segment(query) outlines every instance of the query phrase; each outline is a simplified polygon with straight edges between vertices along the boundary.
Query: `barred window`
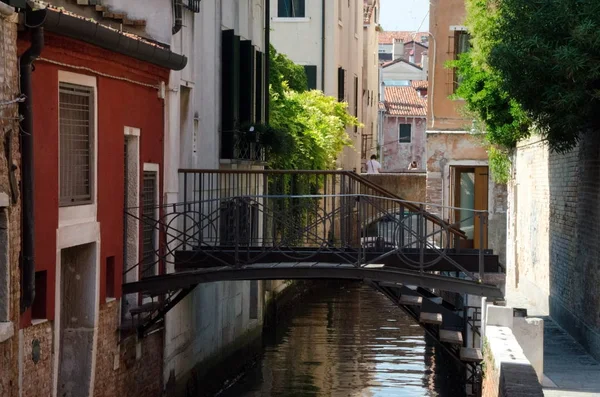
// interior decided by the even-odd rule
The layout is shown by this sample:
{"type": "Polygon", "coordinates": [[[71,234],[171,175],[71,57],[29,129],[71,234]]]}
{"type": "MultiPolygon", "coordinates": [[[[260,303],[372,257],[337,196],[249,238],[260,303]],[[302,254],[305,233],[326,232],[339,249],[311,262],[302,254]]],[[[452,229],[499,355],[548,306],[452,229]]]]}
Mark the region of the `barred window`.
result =
{"type": "Polygon", "coordinates": [[[60,205],[65,206],[88,204],[92,202],[93,188],[93,170],[94,104],[94,88],[66,83],[59,83],[59,134],[60,148],[59,161],[60,175],[59,179],[60,205]]]}
{"type": "Polygon", "coordinates": [[[156,275],[157,266],[157,243],[156,239],[157,227],[156,223],[158,202],[157,201],[157,173],[153,171],[144,171],[143,176],[142,199],[142,217],[143,233],[142,242],[143,246],[142,277],[147,277],[156,275]]]}

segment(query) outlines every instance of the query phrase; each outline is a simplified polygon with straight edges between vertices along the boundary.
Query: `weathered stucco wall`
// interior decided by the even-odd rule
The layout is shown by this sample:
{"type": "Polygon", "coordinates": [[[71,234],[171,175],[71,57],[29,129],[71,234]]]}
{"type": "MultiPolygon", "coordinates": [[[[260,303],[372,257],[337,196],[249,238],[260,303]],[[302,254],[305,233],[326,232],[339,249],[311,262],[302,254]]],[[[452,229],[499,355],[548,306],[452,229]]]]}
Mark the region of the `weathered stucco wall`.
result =
{"type": "MultiPolygon", "coordinates": [[[[488,154],[481,144],[481,138],[469,133],[429,133],[427,135],[427,203],[448,206],[454,204],[451,195],[451,166],[488,166],[488,154]]],[[[505,264],[507,217],[506,218],[507,199],[506,186],[497,184],[489,176],[488,203],[489,214],[488,235],[488,246],[500,255],[500,263],[505,264]]],[[[446,219],[451,218],[450,210],[431,206],[430,210],[446,219]]]]}
{"type": "Polygon", "coordinates": [[[408,201],[424,202],[426,197],[426,174],[414,172],[407,172],[405,173],[383,174],[362,174],[363,177],[408,201]]]}
{"type": "Polygon", "coordinates": [[[412,161],[416,161],[418,166],[417,170],[425,171],[426,167],[425,150],[426,143],[425,140],[426,118],[421,118],[405,117],[385,116],[383,128],[384,140],[382,147],[383,151],[383,160],[382,167],[384,172],[402,172],[407,170],[409,165],[412,161]],[[399,124],[412,124],[411,134],[411,142],[403,143],[399,142],[399,124]]]}
{"type": "Polygon", "coordinates": [[[550,316],[579,342],[596,358],[600,358],[600,273],[598,269],[600,250],[598,243],[600,235],[600,137],[592,133],[582,134],[579,146],[567,154],[549,153],[547,146],[534,137],[517,148],[514,165],[514,176],[510,192],[510,237],[508,272],[509,285],[522,292],[534,302],[549,309],[550,316]]]}
{"type": "Polygon", "coordinates": [[[454,38],[449,26],[464,26],[465,12],[464,0],[430,0],[430,31],[436,40],[429,52],[429,78],[433,83],[428,99],[429,108],[435,117],[428,117],[428,130],[464,130],[466,125],[470,125],[470,120],[465,120],[460,114],[459,110],[462,105],[461,101],[455,101],[449,98],[454,88],[454,77],[452,72],[445,67],[447,61],[454,59],[454,38]]]}

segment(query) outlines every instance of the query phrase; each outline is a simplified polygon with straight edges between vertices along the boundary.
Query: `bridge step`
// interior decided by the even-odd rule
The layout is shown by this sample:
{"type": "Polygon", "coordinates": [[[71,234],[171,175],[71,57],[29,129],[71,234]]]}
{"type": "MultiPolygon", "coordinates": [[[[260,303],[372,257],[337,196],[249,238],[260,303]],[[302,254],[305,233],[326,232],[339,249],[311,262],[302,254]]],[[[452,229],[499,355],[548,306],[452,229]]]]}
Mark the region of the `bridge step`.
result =
{"type": "Polygon", "coordinates": [[[152,312],[160,307],[160,302],[149,302],[137,307],[130,309],[129,312],[133,315],[152,312]]]}
{"type": "Polygon", "coordinates": [[[420,306],[422,303],[422,297],[420,296],[405,295],[401,295],[399,302],[401,305],[416,306],[420,306]]]}
{"type": "Polygon", "coordinates": [[[428,324],[441,325],[443,321],[442,320],[442,314],[440,313],[435,313],[421,312],[420,315],[420,322],[428,324]]]}
{"type": "Polygon", "coordinates": [[[483,361],[483,357],[482,354],[481,349],[474,348],[470,348],[462,347],[460,351],[460,357],[461,361],[479,363],[483,361]]]}
{"type": "Polygon", "coordinates": [[[444,330],[440,330],[439,336],[441,342],[445,342],[446,343],[462,345],[463,343],[463,336],[461,332],[459,331],[444,330]]]}

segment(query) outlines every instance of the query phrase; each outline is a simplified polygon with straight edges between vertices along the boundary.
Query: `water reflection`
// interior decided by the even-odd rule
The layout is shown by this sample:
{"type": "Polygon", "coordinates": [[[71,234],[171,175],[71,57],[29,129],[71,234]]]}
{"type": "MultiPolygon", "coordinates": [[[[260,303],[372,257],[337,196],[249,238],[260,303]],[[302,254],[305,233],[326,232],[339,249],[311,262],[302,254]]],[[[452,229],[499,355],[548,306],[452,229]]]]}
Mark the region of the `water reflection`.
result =
{"type": "Polygon", "coordinates": [[[464,396],[464,384],[453,359],[435,345],[418,325],[382,295],[360,284],[344,284],[329,288],[301,303],[301,308],[289,322],[287,326],[266,342],[264,355],[254,369],[242,376],[236,384],[220,394],[221,397],[291,396],[359,396],[364,397],[409,396],[420,396],[459,397],[464,396]]]}

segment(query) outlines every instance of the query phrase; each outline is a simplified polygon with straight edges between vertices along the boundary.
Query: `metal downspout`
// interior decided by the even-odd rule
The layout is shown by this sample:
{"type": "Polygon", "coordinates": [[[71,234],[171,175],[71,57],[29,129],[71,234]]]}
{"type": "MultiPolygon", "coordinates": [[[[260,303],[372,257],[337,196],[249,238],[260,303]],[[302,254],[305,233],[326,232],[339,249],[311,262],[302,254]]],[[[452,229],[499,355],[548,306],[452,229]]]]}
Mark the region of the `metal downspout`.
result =
{"type": "Polygon", "coordinates": [[[265,43],[265,96],[265,124],[268,124],[270,120],[270,95],[269,91],[270,81],[270,21],[270,4],[271,4],[270,0],[265,0],[265,33],[264,37],[265,43]]]}
{"type": "Polygon", "coordinates": [[[326,19],[325,21],[326,13],[326,0],[322,0],[322,43],[321,53],[322,61],[321,70],[322,90],[325,94],[325,69],[326,43],[325,45],[326,39],[326,19]]]}
{"type": "Polygon", "coordinates": [[[31,27],[31,45],[21,56],[19,60],[20,66],[20,81],[21,91],[25,96],[25,101],[19,104],[19,111],[21,118],[20,125],[22,130],[20,136],[22,163],[21,167],[22,175],[22,248],[21,256],[22,288],[21,313],[32,306],[35,296],[35,274],[34,251],[35,228],[34,207],[34,174],[33,141],[34,137],[33,118],[32,84],[31,80],[33,68],[33,63],[41,53],[44,46],[44,30],[41,26],[45,18],[45,13],[40,21],[33,26],[29,25],[29,21],[25,22],[27,26],[31,27]]]}

